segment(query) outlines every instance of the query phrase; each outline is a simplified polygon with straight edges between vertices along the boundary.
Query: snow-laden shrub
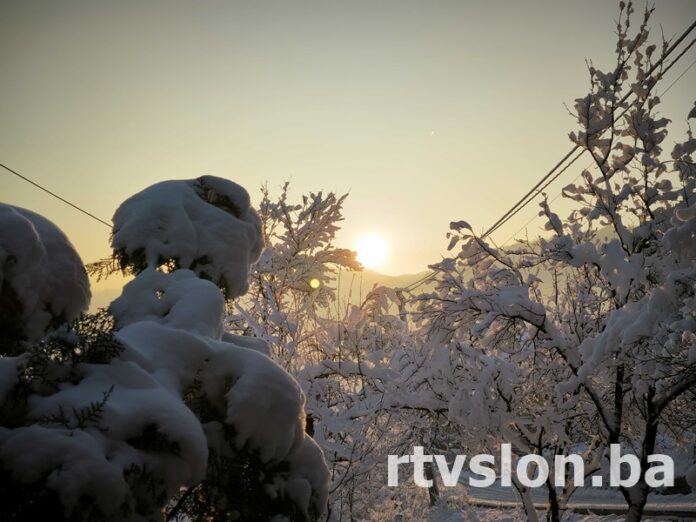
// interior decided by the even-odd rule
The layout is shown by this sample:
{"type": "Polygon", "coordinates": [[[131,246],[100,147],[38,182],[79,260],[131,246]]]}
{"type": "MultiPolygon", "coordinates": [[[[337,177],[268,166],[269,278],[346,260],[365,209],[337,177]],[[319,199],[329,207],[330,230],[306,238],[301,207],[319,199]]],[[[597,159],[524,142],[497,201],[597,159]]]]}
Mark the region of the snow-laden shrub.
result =
{"type": "Polygon", "coordinates": [[[96,383],[88,378],[93,368],[109,368],[108,364],[123,348],[113,336],[113,322],[106,312],[82,317],[68,327],[63,327],[39,342],[24,345],[26,351],[17,356],[0,358],[2,384],[0,394],[0,520],[36,520],[68,518],[77,519],[104,519],[111,508],[120,514],[141,504],[144,496],[131,495],[127,504],[117,505],[129,480],[138,481],[133,468],[124,473],[106,457],[113,444],[106,434],[102,421],[104,407],[115,387],[114,383],[96,383]],[[48,408],[62,392],[72,395],[72,401],[63,401],[54,409],[48,408]]]}
{"type": "Polygon", "coordinates": [[[28,210],[0,203],[0,331],[0,354],[8,354],[19,349],[19,341],[35,341],[42,337],[49,328],[75,318],[88,306],[90,298],[89,282],[82,261],[65,235],[50,221],[28,210]]]}
{"type": "MultiPolygon", "coordinates": [[[[182,504],[201,516],[215,505],[224,512],[244,514],[244,519],[266,519],[261,513],[271,516],[278,514],[293,515],[300,521],[322,512],[326,499],[327,472],[321,451],[304,432],[304,397],[294,379],[266,356],[257,350],[223,341],[224,298],[218,288],[187,270],[178,270],[166,275],[151,268],[143,272],[125,287],[123,295],[111,305],[119,330],[116,337],[126,346],[121,360],[131,361],[152,374],[162,387],[182,399],[197,416],[203,429],[197,436],[211,456],[206,481],[189,495],[182,497],[182,504]],[[202,496],[210,500],[198,505],[191,499],[202,496]],[[237,484],[234,490],[226,490],[225,484],[237,484]]],[[[198,477],[187,485],[195,486],[200,481],[198,477]]],[[[182,484],[186,484],[189,478],[182,476],[182,484]]],[[[147,423],[148,412],[141,422],[147,423]]]]}
{"type": "Polygon", "coordinates": [[[304,396],[294,379],[264,353],[269,350],[258,341],[224,333],[225,295],[236,295],[246,287],[246,271],[262,246],[260,227],[243,188],[226,181],[207,177],[199,183],[167,182],[151,187],[119,209],[124,221],[115,235],[132,247],[128,264],[137,274],[109,310],[61,327],[44,340],[23,344],[23,352],[0,358],[0,519],[129,520],[197,519],[227,520],[316,519],[326,509],[328,473],[321,451],[304,432],[304,396]],[[195,221],[192,234],[181,243],[170,225],[181,217],[195,221]],[[204,186],[218,190],[189,196],[173,197],[204,186]],[[146,216],[163,219],[149,230],[146,216]],[[136,223],[156,236],[148,241],[136,223]],[[199,270],[176,269],[193,263],[199,270]],[[168,273],[157,270],[165,263],[168,273]],[[158,204],[168,210],[158,213],[158,204]]]}
{"type": "Polygon", "coordinates": [[[249,193],[235,182],[212,176],[204,176],[191,180],[174,180],[158,183],[147,188],[124,201],[113,216],[114,228],[112,246],[122,269],[139,273],[148,266],[190,269],[203,278],[213,281],[230,299],[242,295],[248,290],[248,267],[258,259],[263,245],[261,223],[256,212],[250,205],[249,193]]]}

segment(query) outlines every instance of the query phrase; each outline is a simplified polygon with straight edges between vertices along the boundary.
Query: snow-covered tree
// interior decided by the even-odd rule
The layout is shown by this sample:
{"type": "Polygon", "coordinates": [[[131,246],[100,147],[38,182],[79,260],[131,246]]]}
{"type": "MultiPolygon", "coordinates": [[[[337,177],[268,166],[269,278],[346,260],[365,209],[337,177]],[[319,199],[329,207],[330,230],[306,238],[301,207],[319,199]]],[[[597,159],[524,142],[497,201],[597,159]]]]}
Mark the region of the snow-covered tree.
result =
{"type": "MultiPolygon", "coordinates": [[[[241,295],[246,289],[249,266],[258,257],[263,241],[259,220],[244,189],[228,180],[208,176],[194,180],[165,182],[149,188],[127,200],[115,213],[113,242],[116,262],[137,274],[105,313],[56,330],[39,342],[24,341],[13,357],[3,357],[2,420],[0,435],[3,493],[14,496],[2,504],[4,518],[62,518],[72,520],[153,520],[184,518],[267,520],[279,517],[296,521],[320,518],[326,506],[328,473],[320,448],[304,432],[304,396],[294,379],[264,353],[266,347],[257,340],[233,336],[224,332],[225,298],[241,295]]],[[[22,245],[24,222],[15,220],[16,227],[7,234],[22,245]]],[[[14,279],[22,280],[21,268],[9,273],[14,279]]]]}
{"type": "MultiPolygon", "coordinates": [[[[689,130],[686,140],[675,145],[667,158],[664,152],[668,120],[657,112],[660,101],[654,91],[669,63],[667,41],[660,49],[648,43],[649,8],[635,34],[630,35],[632,5],[621,3],[616,66],[607,74],[590,65],[592,91],[574,103],[578,128],[569,138],[592,159],[595,168],[584,170],[581,183],[568,185],[562,193],[578,205],[564,221],[543,200],[540,215],[546,219],[547,236],[536,240],[520,240],[512,246],[497,247],[474,233],[466,221],[452,223],[450,247],[456,254],[433,266],[437,274],[437,291],[421,297],[421,312],[426,331],[457,352],[464,379],[451,393],[450,417],[482,433],[480,439],[511,443],[518,453],[537,453],[548,458],[553,477],[552,457],[582,446],[588,475],[597,470],[608,444],[621,443],[640,458],[641,478],[634,488],[621,488],[628,505],[627,520],[640,520],[649,490],[644,478],[649,469],[648,455],[658,452],[659,434],[679,440],[693,428],[696,400],[695,293],[696,171],[692,157],[696,144],[689,130]]],[[[559,495],[549,486],[550,519],[556,520],[574,488],[566,488],[559,495]]]]}
{"type": "Polygon", "coordinates": [[[330,519],[382,517],[385,503],[393,507],[412,498],[406,490],[385,489],[387,454],[407,453],[414,444],[422,442],[423,430],[418,418],[428,413],[404,405],[396,399],[401,377],[395,369],[412,344],[406,322],[399,314],[399,298],[393,290],[381,287],[373,289],[358,306],[346,303],[341,279],[349,280],[360,267],[353,252],[334,247],[334,236],[342,219],[341,210],[345,196],[338,197],[332,193],[309,193],[296,204],[289,201],[288,184],[274,201],[264,187],[260,213],[267,240],[266,248],[252,271],[250,292],[234,304],[228,319],[232,329],[253,334],[269,343],[274,358],[296,377],[307,397],[307,430],[323,450],[331,471],[330,502],[330,519]]]}

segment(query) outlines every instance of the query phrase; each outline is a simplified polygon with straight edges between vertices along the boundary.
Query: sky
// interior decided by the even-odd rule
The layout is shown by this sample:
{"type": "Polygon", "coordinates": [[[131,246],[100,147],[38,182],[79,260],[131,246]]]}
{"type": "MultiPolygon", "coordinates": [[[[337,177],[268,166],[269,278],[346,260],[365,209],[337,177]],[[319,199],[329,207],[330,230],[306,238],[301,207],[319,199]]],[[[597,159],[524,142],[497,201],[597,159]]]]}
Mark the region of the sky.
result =
{"type": "MultiPolygon", "coordinates": [[[[446,250],[449,221],[465,219],[479,232],[491,225],[571,148],[567,133],[576,128],[564,105],[588,91],[587,58],[608,71],[614,61],[616,3],[608,1],[353,1],[347,2],[187,1],[0,1],[0,161],[107,221],[122,200],[155,182],[210,174],[230,178],[246,187],[256,202],[265,182],[276,194],[287,180],[294,195],[320,190],[349,193],[337,246],[353,248],[367,235],[379,235],[388,243],[389,256],[381,271],[392,275],[422,271],[446,250]]],[[[86,263],[109,255],[109,229],[6,172],[0,170],[0,201],[41,212],[65,231],[86,263]]],[[[696,0],[659,0],[653,22],[654,36],[680,34],[696,17],[696,0]]],[[[675,120],[674,139],[685,129],[684,120],[694,101],[695,66],[663,97],[662,114],[675,120]]],[[[537,214],[538,207],[531,205],[493,237],[500,242],[537,214]]],[[[693,48],[665,79],[670,84],[696,57],[693,48]]],[[[580,171],[580,165],[549,190],[553,196],[580,171]]],[[[539,224],[531,223],[530,233],[538,232],[539,224]]]]}

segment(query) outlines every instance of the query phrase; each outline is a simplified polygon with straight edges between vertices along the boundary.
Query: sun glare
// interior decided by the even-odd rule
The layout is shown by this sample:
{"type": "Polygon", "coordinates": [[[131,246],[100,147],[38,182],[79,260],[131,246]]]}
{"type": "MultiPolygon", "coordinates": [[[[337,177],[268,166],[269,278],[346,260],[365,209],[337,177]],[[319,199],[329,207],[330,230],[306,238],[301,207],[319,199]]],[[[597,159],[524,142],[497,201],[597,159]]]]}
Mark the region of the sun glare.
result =
{"type": "Polygon", "coordinates": [[[386,241],[381,236],[373,235],[364,236],[358,243],[357,248],[357,260],[365,267],[371,269],[379,269],[383,267],[388,257],[388,251],[386,241]]]}

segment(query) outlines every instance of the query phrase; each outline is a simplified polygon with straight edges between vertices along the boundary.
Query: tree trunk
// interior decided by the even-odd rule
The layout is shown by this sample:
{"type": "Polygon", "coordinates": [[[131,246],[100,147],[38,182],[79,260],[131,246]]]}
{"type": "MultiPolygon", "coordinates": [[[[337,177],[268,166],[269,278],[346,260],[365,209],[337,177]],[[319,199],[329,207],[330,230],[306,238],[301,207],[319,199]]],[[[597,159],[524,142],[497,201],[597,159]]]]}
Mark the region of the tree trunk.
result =
{"type": "Polygon", "coordinates": [[[432,462],[426,462],[424,465],[424,473],[426,480],[432,480],[432,486],[428,487],[429,500],[429,504],[431,507],[435,505],[439,499],[439,492],[435,476],[434,470],[434,466],[432,462]]]}
{"type": "Polygon", "coordinates": [[[646,400],[647,404],[647,415],[645,432],[641,449],[640,462],[641,469],[639,482],[631,488],[628,488],[627,493],[623,495],[627,497],[629,505],[625,520],[627,522],[639,522],[642,518],[644,509],[650,488],[645,481],[645,475],[649,467],[648,456],[654,453],[655,446],[658,428],[658,420],[659,414],[655,411],[655,407],[653,403],[654,389],[651,389],[646,400]]]}
{"type": "Polygon", "coordinates": [[[524,511],[526,516],[527,522],[538,522],[538,518],[537,513],[532,500],[531,493],[529,488],[523,485],[513,475],[513,483],[516,489],[520,495],[522,500],[523,506],[524,511]]]}
{"type": "Polygon", "coordinates": [[[552,481],[548,480],[546,483],[548,490],[548,497],[547,520],[549,522],[560,522],[560,508],[558,499],[558,495],[552,481]]]}

